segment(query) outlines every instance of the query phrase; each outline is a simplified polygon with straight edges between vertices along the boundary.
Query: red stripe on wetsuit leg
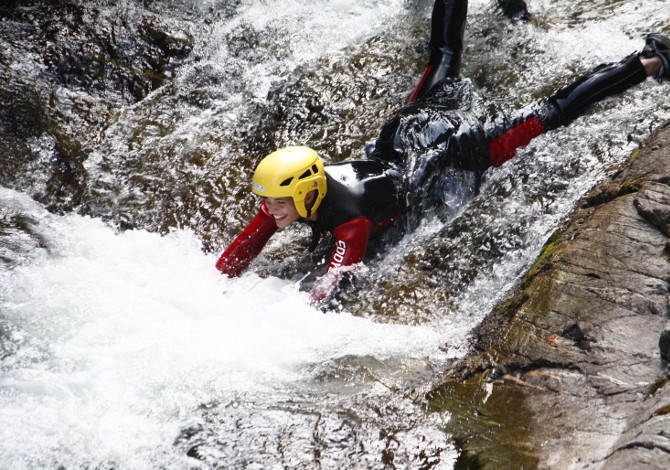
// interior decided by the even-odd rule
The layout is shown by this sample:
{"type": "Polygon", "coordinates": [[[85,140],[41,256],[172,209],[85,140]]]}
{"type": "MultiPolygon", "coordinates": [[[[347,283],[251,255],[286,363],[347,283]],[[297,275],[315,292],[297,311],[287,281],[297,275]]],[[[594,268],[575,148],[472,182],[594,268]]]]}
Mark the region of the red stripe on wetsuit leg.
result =
{"type": "Polygon", "coordinates": [[[408,104],[412,103],[415,100],[419,94],[426,80],[433,68],[433,66],[432,65],[428,65],[425,70],[416,88],[409,99],[407,103],[408,104]]]}
{"type": "Polygon", "coordinates": [[[264,200],[260,206],[259,211],[249,224],[242,232],[224,252],[220,257],[216,264],[216,268],[223,274],[229,277],[235,277],[241,274],[261,251],[269,239],[277,230],[277,226],[273,216],[269,214],[264,200]]]}
{"type": "Polygon", "coordinates": [[[532,117],[503,134],[491,142],[490,149],[490,161],[491,165],[498,167],[515,156],[517,148],[525,146],[534,138],[547,131],[541,121],[537,117],[532,117]]]}

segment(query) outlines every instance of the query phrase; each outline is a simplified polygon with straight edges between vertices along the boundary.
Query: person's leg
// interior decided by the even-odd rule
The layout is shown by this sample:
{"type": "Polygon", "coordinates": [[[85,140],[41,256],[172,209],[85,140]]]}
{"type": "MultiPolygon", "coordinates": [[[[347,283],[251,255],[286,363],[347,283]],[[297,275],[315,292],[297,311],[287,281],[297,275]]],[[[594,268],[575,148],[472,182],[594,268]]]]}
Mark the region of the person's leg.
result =
{"type": "Polygon", "coordinates": [[[410,103],[425,96],[435,84],[447,77],[455,77],[459,75],[463,43],[463,37],[467,11],[467,0],[436,0],[434,4],[431,23],[430,54],[426,69],[418,85],[408,101],[410,103]]]}
{"type": "Polygon", "coordinates": [[[646,80],[647,74],[637,54],[631,56],[616,64],[601,65],[572,84],[560,90],[546,100],[551,106],[544,106],[542,115],[538,116],[547,130],[553,129],[567,124],[584,113],[591,105],[603,99],[620,93],[646,80]]]}
{"type": "Polygon", "coordinates": [[[667,78],[662,64],[667,61],[670,54],[670,41],[661,35],[649,35],[654,41],[648,39],[644,50],[639,54],[634,54],[615,64],[600,65],[570,85],[560,90],[520,117],[499,125],[491,131],[490,159],[493,166],[499,166],[514,156],[517,148],[525,146],[534,138],[545,132],[568,124],[581,115],[593,104],[603,99],[620,93],[646,80],[646,77],[655,75],[658,79],[667,78]]]}

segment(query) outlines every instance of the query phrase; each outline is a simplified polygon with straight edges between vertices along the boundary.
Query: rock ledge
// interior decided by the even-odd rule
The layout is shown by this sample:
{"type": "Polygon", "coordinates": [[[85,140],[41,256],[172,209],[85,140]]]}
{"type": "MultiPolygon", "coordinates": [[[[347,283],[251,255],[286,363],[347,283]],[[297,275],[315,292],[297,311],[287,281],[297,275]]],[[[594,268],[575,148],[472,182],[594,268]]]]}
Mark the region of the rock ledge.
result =
{"type": "Polygon", "coordinates": [[[442,384],[428,395],[430,410],[448,411],[451,415],[447,430],[463,450],[456,469],[548,468],[554,469],[667,469],[670,461],[670,390],[666,362],[670,356],[669,296],[670,264],[670,128],[669,122],[614,176],[591,191],[567,223],[552,236],[516,293],[481,324],[473,338],[473,354],[452,367],[442,384]]]}

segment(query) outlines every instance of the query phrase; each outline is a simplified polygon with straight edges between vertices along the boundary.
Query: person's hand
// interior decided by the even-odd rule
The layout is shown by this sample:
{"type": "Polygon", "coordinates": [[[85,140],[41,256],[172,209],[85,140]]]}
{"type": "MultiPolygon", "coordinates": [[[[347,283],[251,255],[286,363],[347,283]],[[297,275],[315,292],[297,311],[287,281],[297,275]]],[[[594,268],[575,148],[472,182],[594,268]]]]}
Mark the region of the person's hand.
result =
{"type": "Polygon", "coordinates": [[[315,282],[310,292],[310,304],[313,306],[318,308],[323,306],[332,295],[336,289],[340,276],[334,269],[326,273],[315,282]]]}
{"type": "Polygon", "coordinates": [[[310,303],[311,305],[324,311],[337,309],[345,293],[353,288],[354,280],[354,272],[364,268],[362,264],[349,266],[332,269],[327,272],[315,282],[310,291],[310,303]]]}

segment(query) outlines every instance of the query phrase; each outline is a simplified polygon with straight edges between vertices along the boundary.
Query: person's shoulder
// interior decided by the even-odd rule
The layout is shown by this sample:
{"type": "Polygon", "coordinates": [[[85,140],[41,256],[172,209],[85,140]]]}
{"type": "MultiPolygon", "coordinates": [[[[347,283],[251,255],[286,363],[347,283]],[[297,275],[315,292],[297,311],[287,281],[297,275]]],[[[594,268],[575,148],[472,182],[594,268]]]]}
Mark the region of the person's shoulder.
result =
{"type": "Polygon", "coordinates": [[[371,158],[373,159],[347,160],[342,162],[326,165],[325,170],[328,176],[337,181],[346,184],[363,181],[371,177],[382,175],[394,170],[392,166],[382,160],[371,158]]]}

